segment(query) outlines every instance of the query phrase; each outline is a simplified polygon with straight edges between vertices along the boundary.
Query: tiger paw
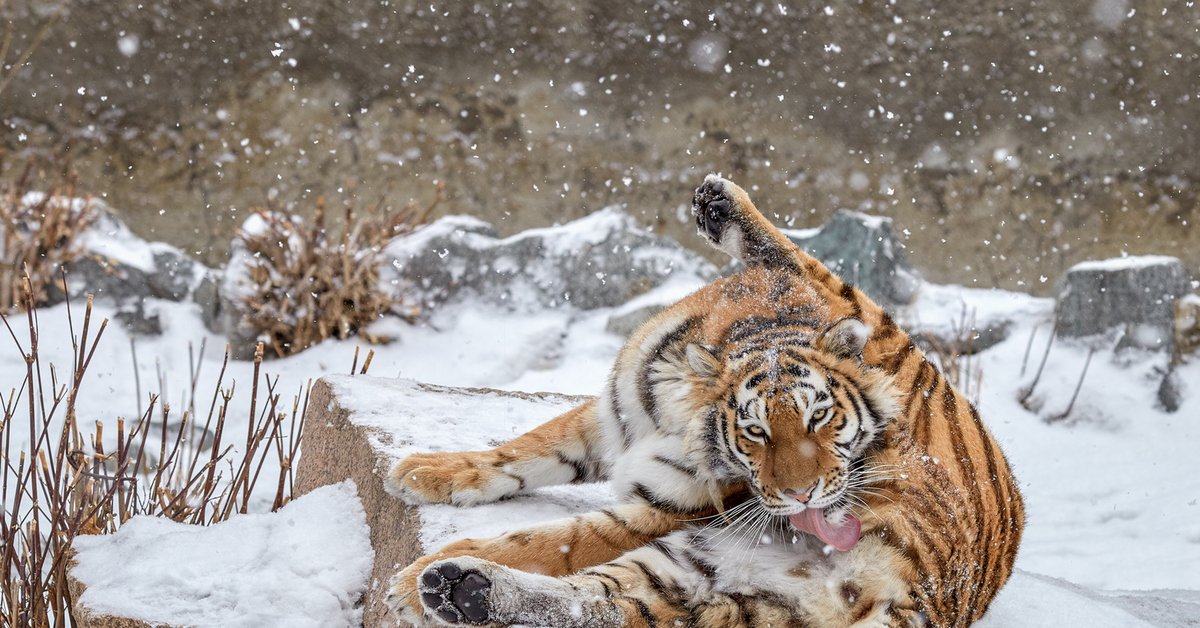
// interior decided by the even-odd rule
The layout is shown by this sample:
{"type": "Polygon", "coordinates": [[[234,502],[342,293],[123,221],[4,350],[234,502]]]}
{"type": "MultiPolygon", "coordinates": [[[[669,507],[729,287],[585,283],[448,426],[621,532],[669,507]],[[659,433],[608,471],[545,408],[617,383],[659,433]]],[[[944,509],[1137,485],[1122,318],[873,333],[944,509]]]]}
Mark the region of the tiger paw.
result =
{"type": "Polygon", "coordinates": [[[425,569],[420,578],[420,600],[427,614],[435,615],[446,623],[479,625],[490,623],[490,613],[487,598],[491,588],[491,581],[476,570],[465,570],[453,559],[432,564],[425,569]]]}
{"type": "Polygon", "coordinates": [[[390,608],[397,619],[404,623],[420,626],[430,623],[420,602],[418,587],[418,576],[425,567],[435,559],[427,556],[420,559],[391,578],[391,586],[384,600],[385,604],[390,608]]]}
{"type": "Polygon", "coordinates": [[[732,184],[718,177],[709,175],[696,191],[694,197],[692,207],[692,214],[696,221],[698,233],[714,244],[719,244],[721,240],[721,235],[725,225],[732,216],[733,207],[730,195],[732,184]]]}
{"type": "Polygon", "coordinates": [[[385,489],[391,494],[413,505],[436,503],[451,504],[464,507],[486,502],[494,501],[517,492],[521,489],[521,480],[505,472],[503,463],[490,452],[456,452],[444,453],[414,454],[397,463],[391,470],[385,483],[385,489]]]}

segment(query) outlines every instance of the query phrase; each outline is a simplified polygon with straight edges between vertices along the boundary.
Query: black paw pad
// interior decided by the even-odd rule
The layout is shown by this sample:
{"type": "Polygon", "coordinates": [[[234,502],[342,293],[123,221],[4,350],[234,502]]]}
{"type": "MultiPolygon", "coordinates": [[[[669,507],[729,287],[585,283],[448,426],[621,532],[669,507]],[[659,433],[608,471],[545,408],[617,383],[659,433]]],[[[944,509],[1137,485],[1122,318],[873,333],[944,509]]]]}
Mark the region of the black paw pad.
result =
{"type": "Polygon", "coordinates": [[[486,624],[489,620],[487,597],[491,583],[487,578],[476,572],[465,572],[455,563],[444,563],[428,569],[422,574],[421,600],[426,607],[434,612],[443,620],[449,623],[486,624]]]}
{"type": "Polygon", "coordinates": [[[693,201],[693,213],[695,217],[698,231],[704,234],[714,242],[719,242],[722,229],[724,225],[732,217],[731,206],[731,201],[725,193],[725,186],[723,182],[706,180],[696,191],[693,201]]]}

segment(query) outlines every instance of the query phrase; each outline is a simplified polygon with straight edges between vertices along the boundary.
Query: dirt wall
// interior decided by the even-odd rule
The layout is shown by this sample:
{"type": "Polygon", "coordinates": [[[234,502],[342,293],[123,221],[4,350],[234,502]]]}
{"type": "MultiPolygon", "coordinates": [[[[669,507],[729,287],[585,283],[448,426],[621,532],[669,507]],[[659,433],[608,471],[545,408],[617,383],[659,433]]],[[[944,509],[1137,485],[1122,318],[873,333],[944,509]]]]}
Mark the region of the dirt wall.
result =
{"type": "MultiPolygon", "coordinates": [[[[387,190],[395,203],[433,198],[435,179],[447,185],[443,213],[471,213],[496,224],[502,233],[569,220],[618,203],[648,226],[701,249],[686,214],[691,191],[706,172],[721,171],[743,184],[767,213],[792,226],[816,226],[841,207],[892,216],[915,264],[929,279],[1047,293],[1056,277],[1074,261],[1121,254],[1160,253],[1180,256],[1194,278],[1200,268],[1200,231],[1196,229],[1200,115],[1200,7],[1179,1],[979,2],[848,0],[754,3],[591,1],[442,2],[294,0],[275,2],[109,0],[68,3],[35,52],[0,95],[0,139],[9,167],[29,155],[68,148],[84,182],[121,211],[139,234],[181,245],[210,264],[222,260],[233,231],[251,208],[273,201],[311,212],[315,195],[338,199],[351,179],[360,198],[372,202],[387,190]]],[[[14,42],[4,62],[11,64],[53,14],[58,2],[10,0],[2,11],[15,20],[14,42]]]]}

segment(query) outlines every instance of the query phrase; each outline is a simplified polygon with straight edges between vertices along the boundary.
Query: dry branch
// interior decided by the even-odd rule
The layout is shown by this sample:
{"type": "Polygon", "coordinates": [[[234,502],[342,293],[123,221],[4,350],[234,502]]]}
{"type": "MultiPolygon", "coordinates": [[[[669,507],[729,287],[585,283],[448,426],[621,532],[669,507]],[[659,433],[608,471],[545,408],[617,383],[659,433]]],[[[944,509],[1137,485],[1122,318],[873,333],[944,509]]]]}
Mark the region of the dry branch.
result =
{"type": "Polygon", "coordinates": [[[356,215],[356,201],[352,191],[344,202],[345,218],[341,238],[330,238],[325,225],[325,204],[323,196],[318,199],[314,218],[308,221],[275,206],[255,210],[261,222],[252,234],[243,230],[237,235],[241,245],[252,257],[247,284],[253,293],[243,298],[246,319],[277,358],[290,355],[331,337],[343,339],[357,333],[372,343],[381,340],[365,334],[364,329],[395,305],[393,299],[379,284],[379,269],[383,248],[392,237],[410,232],[427,221],[432,211],[443,198],[443,188],[439,184],[434,202],[421,209],[411,202],[393,214],[386,205],[386,195],[363,216],[356,215]]]}

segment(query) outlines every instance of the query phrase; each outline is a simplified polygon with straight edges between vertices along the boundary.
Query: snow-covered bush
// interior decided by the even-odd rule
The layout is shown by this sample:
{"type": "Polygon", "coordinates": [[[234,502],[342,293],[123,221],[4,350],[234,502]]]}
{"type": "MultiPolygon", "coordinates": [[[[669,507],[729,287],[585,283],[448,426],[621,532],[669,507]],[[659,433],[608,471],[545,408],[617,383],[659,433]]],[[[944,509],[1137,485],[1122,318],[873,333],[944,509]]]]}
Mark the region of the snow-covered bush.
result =
{"type": "MultiPolygon", "coordinates": [[[[299,454],[307,392],[295,397],[289,414],[276,380],[260,374],[261,352],[254,365],[246,434],[225,432],[226,422],[234,422],[233,382],[225,377],[229,360],[228,351],[205,415],[194,407],[202,402],[194,387],[181,418],[156,394],[140,417],[106,426],[93,419],[96,409],[77,399],[109,320],[94,324],[92,300],[89,296],[82,318],[54,331],[71,337],[70,364],[44,363],[39,347],[45,346],[32,293],[22,290],[21,307],[31,313],[4,320],[26,372],[18,387],[0,394],[0,460],[4,470],[0,503],[0,625],[39,628],[80,625],[72,604],[75,593],[68,581],[72,542],[79,536],[113,533],[134,516],[159,517],[186,524],[211,525],[248,511],[252,500],[265,510],[267,494],[271,510],[282,508],[292,498],[293,464],[299,454]],[[269,461],[260,492],[256,490],[264,464],[269,461]],[[58,380],[56,373],[69,373],[67,381],[58,380]]],[[[204,360],[202,345],[199,360],[188,365],[197,373],[204,360]]]]}
{"type": "Polygon", "coordinates": [[[47,183],[45,174],[31,160],[22,169],[4,173],[4,164],[0,162],[0,210],[0,312],[6,312],[23,302],[23,280],[28,276],[35,301],[40,304],[47,302],[47,289],[61,279],[62,267],[80,253],[80,236],[100,215],[100,204],[89,197],[76,198],[77,178],[73,175],[64,175],[47,183]]]}
{"type": "Polygon", "coordinates": [[[443,196],[439,185],[437,198],[423,209],[411,203],[392,215],[381,201],[364,216],[356,215],[353,195],[345,201],[345,218],[341,238],[331,238],[326,228],[324,198],[318,199],[314,218],[308,220],[277,207],[261,208],[244,223],[233,245],[249,257],[242,283],[243,318],[277,357],[291,355],[330,337],[345,339],[356,332],[373,342],[362,330],[394,305],[394,298],[380,286],[379,266],[383,247],[393,237],[409,232],[424,222],[443,196]]]}

